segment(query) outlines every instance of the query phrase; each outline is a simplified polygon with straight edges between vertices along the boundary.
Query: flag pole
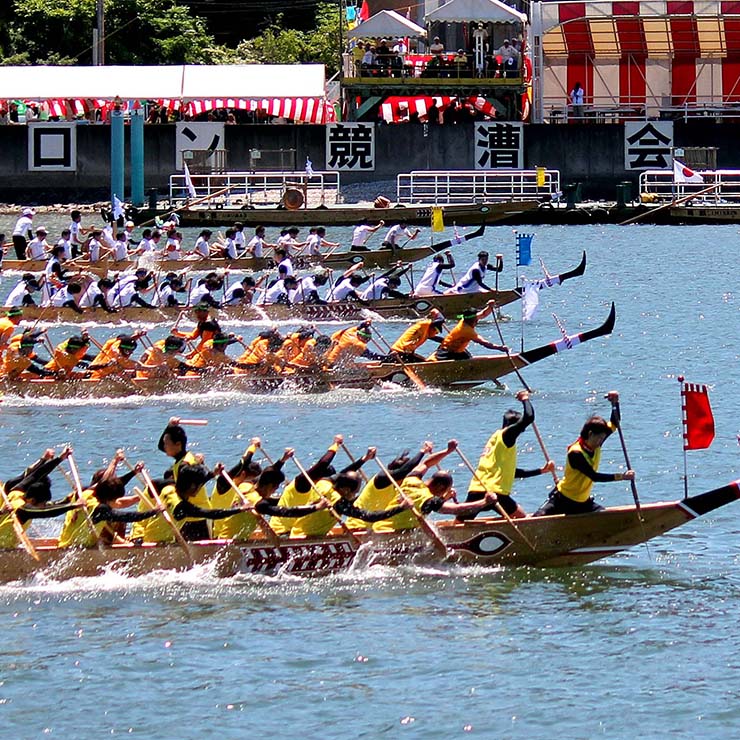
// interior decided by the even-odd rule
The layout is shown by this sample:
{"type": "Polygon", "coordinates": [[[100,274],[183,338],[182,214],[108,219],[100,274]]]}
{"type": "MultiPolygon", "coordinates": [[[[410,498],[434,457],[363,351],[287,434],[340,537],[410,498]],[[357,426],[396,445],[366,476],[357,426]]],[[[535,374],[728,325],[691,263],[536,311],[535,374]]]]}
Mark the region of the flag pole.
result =
{"type": "Polygon", "coordinates": [[[683,475],[684,489],[684,499],[688,499],[688,474],[687,461],[686,438],[686,426],[685,405],[684,382],[684,376],[679,375],[677,379],[680,384],[681,419],[682,427],[682,437],[683,459],[684,471],[683,475]]]}

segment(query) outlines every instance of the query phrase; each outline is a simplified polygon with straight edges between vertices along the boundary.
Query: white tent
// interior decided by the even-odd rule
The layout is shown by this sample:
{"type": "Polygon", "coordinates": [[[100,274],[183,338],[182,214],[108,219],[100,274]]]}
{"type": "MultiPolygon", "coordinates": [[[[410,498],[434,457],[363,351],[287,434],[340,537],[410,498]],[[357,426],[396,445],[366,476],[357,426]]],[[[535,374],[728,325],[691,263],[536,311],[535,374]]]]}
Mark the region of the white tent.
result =
{"type": "Polygon", "coordinates": [[[102,66],[89,67],[67,66],[0,66],[0,99],[38,100],[43,99],[88,98],[101,100],[124,99],[175,99],[190,100],[214,98],[325,98],[325,65],[312,65],[262,65],[102,66]]]}
{"type": "Polygon", "coordinates": [[[389,38],[420,37],[426,35],[426,30],[393,10],[382,10],[350,31],[347,36],[351,39],[356,38],[389,38]]]}
{"type": "Polygon", "coordinates": [[[425,21],[429,23],[436,22],[467,22],[472,21],[488,23],[527,23],[526,15],[510,7],[499,0],[451,0],[425,16],[425,21]]]}

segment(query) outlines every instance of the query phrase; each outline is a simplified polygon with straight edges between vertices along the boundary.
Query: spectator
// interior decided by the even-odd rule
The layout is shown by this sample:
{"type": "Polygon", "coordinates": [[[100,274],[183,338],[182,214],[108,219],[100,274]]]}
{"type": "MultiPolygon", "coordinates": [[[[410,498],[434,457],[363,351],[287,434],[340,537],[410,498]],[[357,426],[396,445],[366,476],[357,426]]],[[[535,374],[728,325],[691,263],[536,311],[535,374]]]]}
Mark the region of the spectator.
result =
{"type": "Polygon", "coordinates": [[[582,120],[584,115],[584,91],[579,80],[574,85],[574,86],[569,95],[570,101],[573,108],[573,115],[576,120],[582,120]]]}
{"type": "Polygon", "coordinates": [[[434,37],[433,42],[430,47],[431,54],[439,56],[444,53],[444,46],[441,42],[439,37],[434,37]]]}

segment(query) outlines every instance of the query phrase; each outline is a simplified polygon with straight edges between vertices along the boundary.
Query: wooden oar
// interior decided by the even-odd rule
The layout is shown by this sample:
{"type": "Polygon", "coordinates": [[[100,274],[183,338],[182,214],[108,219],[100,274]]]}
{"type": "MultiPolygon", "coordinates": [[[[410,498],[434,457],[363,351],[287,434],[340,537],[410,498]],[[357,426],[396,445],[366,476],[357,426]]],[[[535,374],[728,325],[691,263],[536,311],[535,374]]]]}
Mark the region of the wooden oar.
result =
{"type": "Polygon", "coordinates": [[[99,537],[83,495],[83,489],[81,483],[77,466],[72,454],[70,453],[67,459],[73,479],[78,500],[82,505],[81,509],[85,518],[87,526],[93,539],[94,544],[101,548],[102,544],[99,537]]]}
{"type": "Polygon", "coordinates": [[[675,199],[670,202],[652,210],[648,210],[636,216],[619,223],[618,225],[626,225],[630,224],[668,208],[675,206],[692,199],[710,192],[720,187],[722,183],[715,183],[713,185],[695,193],[688,195],[677,200],[675,199]]]}
{"type": "Polygon", "coordinates": [[[224,469],[221,474],[233,490],[237,495],[244,506],[250,506],[249,513],[256,519],[266,538],[273,546],[280,546],[280,538],[270,525],[266,518],[256,510],[248,500],[228,473],[224,469]]]}
{"type": "MultiPolygon", "coordinates": [[[[497,511],[512,527],[526,544],[531,548],[533,552],[536,552],[536,548],[528,538],[523,533],[508,514],[498,501],[494,505],[497,511]]],[[[483,483],[468,459],[459,447],[455,449],[465,465],[474,477],[486,492],[493,493],[489,491],[483,483]]]]}
{"type": "MultiPolygon", "coordinates": [[[[648,557],[652,559],[647,540],[647,536],[644,525],[644,519],[642,515],[637,488],[633,478],[630,482],[631,490],[635,504],[636,510],[648,557]]],[[[620,406],[618,401],[612,401],[613,405],[616,409],[619,422],[617,429],[626,465],[628,470],[632,470],[629,455],[627,449],[623,431],[622,431],[620,406]]],[[[607,394],[606,398],[610,400],[607,394]]]]}
{"type": "Polygon", "coordinates": [[[5,490],[4,484],[0,481],[0,496],[5,506],[8,510],[6,515],[10,517],[16,537],[28,554],[39,563],[41,559],[27,534],[24,529],[15,511],[5,490]]]}
{"type": "Polygon", "coordinates": [[[305,469],[294,454],[292,458],[301,473],[306,479],[310,485],[314,493],[318,496],[320,500],[325,501],[327,505],[327,509],[349,540],[353,550],[357,550],[361,543],[359,539],[354,533],[346,524],[340,515],[336,511],[332,503],[317,488],[305,469]]]}
{"type": "MultiPolygon", "coordinates": [[[[346,454],[352,463],[356,463],[356,459],[343,441],[340,446],[346,454]]],[[[362,467],[358,471],[365,483],[369,481],[367,474],[364,471],[362,467]]]]}
{"type": "MultiPolygon", "coordinates": [[[[407,377],[421,390],[426,390],[427,386],[424,382],[414,370],[398,356],[397,360],[407,377]]],[[[376,327],[373,327],[374,331],[387,347],[387,351],[392,352],[392,348],[385,338],[376,327]]],[[[383,347],[379,347],[382,351],[383,347]]]]}
{"type": "MultiPolygon", "coordinates": [[[[502,346],[507,347],[506,353],[514,371],[521,383],[523,387],[528,393],[532,394],[532,391],[517,367],[504,340],[498,319],[493,312],[494,321],[502,346]]],[[[533,419],[532,428],[542,452],[547,464],[551,459],[545,445],[544,440],[535,421],[533,419]]],[[[553,467],[551,474],[556,485],[560,482],[557,474],[553,467]]]]}
{"type": "MultiPolygon", "coordinates": [[[[185,209],[201,203],[223,194],[237,186],[234,184],[207,195],[199,198],[175,209],[169,212],[170,214],[179,212],[185,209]]],[[[138,224],[137,228],[140,228],[156,222],[157,216],[153,218],[138,224]]]]}
{"type": "Polygon", "coordinates": [[[445,544],[423,514],[416,508],[415,504],[403,490],[399,484],[392,476],[388,469],[378,457],[374,458],[383,473],[388,477],[395,489],[400,499],[405,503],[411,505],[409,510],[418,521],[420,528],[433,544],[435,552],[441,557],[445,558],[449,556],[450,552],[445,544]]]}
{"type": "MultiPolygon", "coordinates": [[[[194,562],[190,548],[188,544],[174,520],[171,514],[164,504],[153,482],[145,468],[135,474],[145,484],[151,497],[157,506],[163,509],[159,514],[165,521],[172,531],[176,541],[184,551],[187,557],[189,566],[192,566],[194,562]]],[[[135,473],[135,469],[126,458],[124,462],[131,471],[135,473]]],[[[142,497],[142,501],[149,503],[146,499],[142,497]]]]}

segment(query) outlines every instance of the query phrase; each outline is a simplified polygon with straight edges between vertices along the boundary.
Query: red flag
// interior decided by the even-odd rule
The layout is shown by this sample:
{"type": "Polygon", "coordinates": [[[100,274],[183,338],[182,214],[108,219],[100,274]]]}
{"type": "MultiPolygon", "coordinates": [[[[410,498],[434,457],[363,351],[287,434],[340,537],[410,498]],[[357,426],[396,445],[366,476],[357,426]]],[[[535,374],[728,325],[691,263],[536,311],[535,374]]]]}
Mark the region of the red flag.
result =
{"type": "Polygon", "coordinates": [[[358,19],[359,17],[360,23],[368,20],[370,16],[370,12],[367,0],[363,0],[359,14],[358,19]]]}
{"type": "Polygon", "coordinates": [[[699,449],[707,449],[711,444],[715,435],[714,420],[708,396],[707,386],[703,385],[685,383],[681,377],[682,386],[681,390],[684,432],[684,450],[699,449]]]}

